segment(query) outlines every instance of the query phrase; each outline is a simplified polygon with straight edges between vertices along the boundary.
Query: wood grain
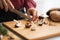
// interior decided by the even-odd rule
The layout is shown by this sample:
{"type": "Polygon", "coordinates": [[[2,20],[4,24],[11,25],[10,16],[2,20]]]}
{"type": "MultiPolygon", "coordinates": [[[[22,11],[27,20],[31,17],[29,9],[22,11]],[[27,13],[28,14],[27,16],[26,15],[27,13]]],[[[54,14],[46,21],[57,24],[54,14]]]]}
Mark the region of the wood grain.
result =
{"type": "Polygon", "coordinates": [[[36,26],[36,31],[31,31],[31,29],[30,28],[26,29],[25,26],[25,24],[28,22],[25,20],[18,20],[21,21],[23,25],[21,26],[23,27],[15,28],[14,27],[14,26],[16,23],[12,21],[8,22],[5,22],[3,23],[5,27],[6,27],[12,31],[18,34],[18,35],[23,37],[28,40],[38,40],[48,38],[55,36],[60,36],[60,23],[53,22],[49,20],[48,19],[49,23],[47,26],[46,24],[43,24],[43,26],[38,26],[37,24],[33,25],[36,26]],[[48,25],[51,24],[55,24],[52,26],[53,25],[48,25]]]}

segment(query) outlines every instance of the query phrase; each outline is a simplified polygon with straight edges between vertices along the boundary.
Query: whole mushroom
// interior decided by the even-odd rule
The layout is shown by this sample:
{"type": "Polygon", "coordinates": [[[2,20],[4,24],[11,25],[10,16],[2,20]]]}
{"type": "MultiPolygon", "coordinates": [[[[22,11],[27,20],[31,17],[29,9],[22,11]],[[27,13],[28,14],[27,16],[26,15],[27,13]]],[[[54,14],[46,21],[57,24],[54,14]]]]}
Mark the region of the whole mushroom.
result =
{"type": "Polygon", "coordinates": [[[56,22],[60,22],[60,8],[52,8],[54,9],[50,9],[47,13],[47,14],[51,20],[56,22]]]}

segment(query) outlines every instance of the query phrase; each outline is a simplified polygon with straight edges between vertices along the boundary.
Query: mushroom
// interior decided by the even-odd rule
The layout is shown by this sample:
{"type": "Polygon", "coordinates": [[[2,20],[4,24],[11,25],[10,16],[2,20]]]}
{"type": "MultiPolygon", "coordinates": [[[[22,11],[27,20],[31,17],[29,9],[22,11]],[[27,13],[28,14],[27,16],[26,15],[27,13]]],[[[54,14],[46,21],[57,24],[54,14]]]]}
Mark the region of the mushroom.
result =
{"type": "Polygon", "coordinates": [[[28,22],[25,26],[26,28],[30,28],[31,26],[30,22],[29,24],[28,22]]]}
{"type": "Polygon", "coordinates": [[[14,20],[15,23],[16,21],[15,27],[21,27],[22,24],[21,21],[14,20]]]}
{"type": "Polygon", "coordinates": [[[17,23],[16,25],[15,23],[15,27],[21,27],[21,23],[17,23]]]}
{"type": "Polygon", "coordinates": [[[39,15],[38,19],[44,19],[44,17],[40,16],[39,15]]]}
{"type": "Polygon", "coordinates": [[[42,26],[43,24],[43,19],[41,19],[38,23],[39,26],[42,26]]]}
{"type": "Polygon", "coordinates": [[[31,31],[35,31],[36,29],[37,28],[33,27],[32,26],[31,31]]]}

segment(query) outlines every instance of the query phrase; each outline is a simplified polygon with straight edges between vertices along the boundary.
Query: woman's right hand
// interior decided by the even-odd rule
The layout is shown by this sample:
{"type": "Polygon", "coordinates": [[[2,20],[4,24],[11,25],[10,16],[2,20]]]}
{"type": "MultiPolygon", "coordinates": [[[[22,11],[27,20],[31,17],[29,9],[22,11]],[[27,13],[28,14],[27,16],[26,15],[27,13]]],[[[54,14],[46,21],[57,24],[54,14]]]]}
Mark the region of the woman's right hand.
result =
{"type": "Polygon", "coordinates": [[[1,0],[2,2],[2,4],[6,12],[8,11],[8,5],[6,1],[7,0],[1,0]]]}
{"type": "Polygon", "coordinates": [[[14,7],[10,0],[0,0],[1,5],[0,8],[3,9],[3,7],[6,12],[7,12],[9,8],[14,9],[14,7]]]}

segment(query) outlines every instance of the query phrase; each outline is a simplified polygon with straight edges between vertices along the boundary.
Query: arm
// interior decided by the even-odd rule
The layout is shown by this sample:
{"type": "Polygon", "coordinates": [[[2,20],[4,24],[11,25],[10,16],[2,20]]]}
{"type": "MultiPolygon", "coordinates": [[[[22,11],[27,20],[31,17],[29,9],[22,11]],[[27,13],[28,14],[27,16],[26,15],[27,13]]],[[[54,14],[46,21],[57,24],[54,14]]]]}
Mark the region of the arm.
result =
{"type": "Polygon", "coordinates": [[[24,2],[24,6],[26,7],[26,9],[32,8],[36,8],[36,2],[33,1],[35,0],[24,0],[25,4],[24,2]]]}

